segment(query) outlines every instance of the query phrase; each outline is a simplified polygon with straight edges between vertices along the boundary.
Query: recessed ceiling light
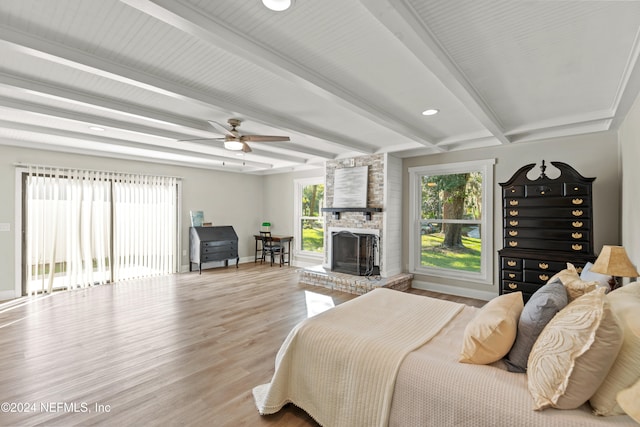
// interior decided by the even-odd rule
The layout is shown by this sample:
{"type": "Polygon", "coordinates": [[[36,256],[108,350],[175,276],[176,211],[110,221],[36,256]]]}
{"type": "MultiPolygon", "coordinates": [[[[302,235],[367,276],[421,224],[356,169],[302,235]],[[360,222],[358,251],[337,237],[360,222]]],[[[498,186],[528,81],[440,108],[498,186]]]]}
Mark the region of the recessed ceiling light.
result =
{"type": "Polygon", "coordinates": [[[101,127],[97,126],[89,126],[90,131],[91,130],[98,131],[104,131],[105,129],[101,127]]]}
{"type": "Polygon", "coordinates": [[[428,109],[424,111],[423,110],[422,115],[427,116],[429,116],[437,114],[440,111],[437,109],[428,109]]]}
{"type": "Polygon", "coordinates": [[[279,12],[284,11],[290,8],[293,2],[293,0],[261,0],[264,5],[264,6],[273,11],[275,11],[279,12]]]}

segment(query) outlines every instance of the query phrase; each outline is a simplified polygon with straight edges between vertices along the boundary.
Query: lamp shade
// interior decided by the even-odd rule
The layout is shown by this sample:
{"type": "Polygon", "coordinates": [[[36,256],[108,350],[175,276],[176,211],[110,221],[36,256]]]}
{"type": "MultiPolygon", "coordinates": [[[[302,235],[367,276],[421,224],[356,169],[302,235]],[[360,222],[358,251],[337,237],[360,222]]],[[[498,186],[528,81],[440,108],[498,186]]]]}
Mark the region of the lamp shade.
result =
{"type": "Polygon", "coordinates": [[[636,277],[640,276],[636,269],[629,259],[623,246],[616,246],[604,245],[599,256],[594,264],[591,268],[590,271],[597,273],[618,277],[636,277]]]}

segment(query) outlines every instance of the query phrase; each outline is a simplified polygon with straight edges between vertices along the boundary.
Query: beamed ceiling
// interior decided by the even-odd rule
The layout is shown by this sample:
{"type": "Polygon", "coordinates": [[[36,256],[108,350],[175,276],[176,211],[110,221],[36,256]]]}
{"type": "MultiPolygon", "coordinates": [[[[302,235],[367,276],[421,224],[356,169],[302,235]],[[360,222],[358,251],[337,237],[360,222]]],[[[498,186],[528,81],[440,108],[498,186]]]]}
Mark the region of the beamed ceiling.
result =
{"type": "Polygon", "coordinates": [[[405,157],[509,144],[616,129],[637,96],[640,85],[638,66],[640,1],[341,0],[297,0],[289,11],[278,13],[265,9],[260,0],[1,0],[0,9],[0,144],[259,174],[273,173],[317,167],[327,160],[386,152],[405,157]],[[241,119],[240,134],[289,136],[287,142],[249,142],[251,153],[226,150],[219,139],[225,135],[209,121],[225,124],[229,118],[241,119]],[[437,116],[422,116],[422,110],[439,109],[437,116]]]}

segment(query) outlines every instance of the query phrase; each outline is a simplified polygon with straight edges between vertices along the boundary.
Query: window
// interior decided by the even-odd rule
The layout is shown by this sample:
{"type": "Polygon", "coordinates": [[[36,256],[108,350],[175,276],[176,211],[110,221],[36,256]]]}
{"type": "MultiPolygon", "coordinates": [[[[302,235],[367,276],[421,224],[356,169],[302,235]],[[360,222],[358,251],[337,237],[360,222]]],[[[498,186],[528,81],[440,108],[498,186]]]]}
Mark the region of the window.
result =
{"type": "Polygon", "coordinates": [[[493,248],[492,241],[493,160],[480,161],[410,168],[411,218],[413,226],[410,236],[410,247],[411,253],[410,266],[413,273],[465,279],[491,284],[493,279],[492,259],[493,248]]]}
{"type": "Polygon", "coordinates": [[[132,278],[174,273],[178,271],[178,226],[179,184],[177,178],[119,174],[107,172],[31,167],[23,173],[24,253],[24,280],[22,294],[31,294],[63,288],[70,289],[132,278]]]}
{"type": "Polygon", "coordinates": [[[324,203],[324,184],[321,178],[314,178],[310,179],[295,180],[296,189],[295,216],[295,231],[294,240],[296,247],[296,251],[304,255],[317,256],[322,256],[324,253],[324,219],[321,210],[324,203]]]}

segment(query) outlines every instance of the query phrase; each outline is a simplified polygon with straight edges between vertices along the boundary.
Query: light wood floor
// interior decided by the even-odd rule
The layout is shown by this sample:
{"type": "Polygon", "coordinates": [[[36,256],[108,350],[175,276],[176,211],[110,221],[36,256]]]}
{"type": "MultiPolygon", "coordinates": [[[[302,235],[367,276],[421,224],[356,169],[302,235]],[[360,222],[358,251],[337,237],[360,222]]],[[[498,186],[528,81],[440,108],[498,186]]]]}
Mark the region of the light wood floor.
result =
{"type": "MultiPolygon", "coordinates": [[[[315,422],[299,409],[289,406],[275,415],[260,417],[254,405],[250,389],[271,379],[277,350],[291,328],[319,304],[340,304],[356,296],[298,284],[296,268],[242,263],[239,268],[205,269],[200,276],[197,272],[97,287],[30,299],[23,299],[0,305],[0,425],[90,425],[281,426],[315,426],[315,422]]],[[[445,296],[412,289],[413,293],[446,298],[479,306],[485,302],[445,296]]]]}

